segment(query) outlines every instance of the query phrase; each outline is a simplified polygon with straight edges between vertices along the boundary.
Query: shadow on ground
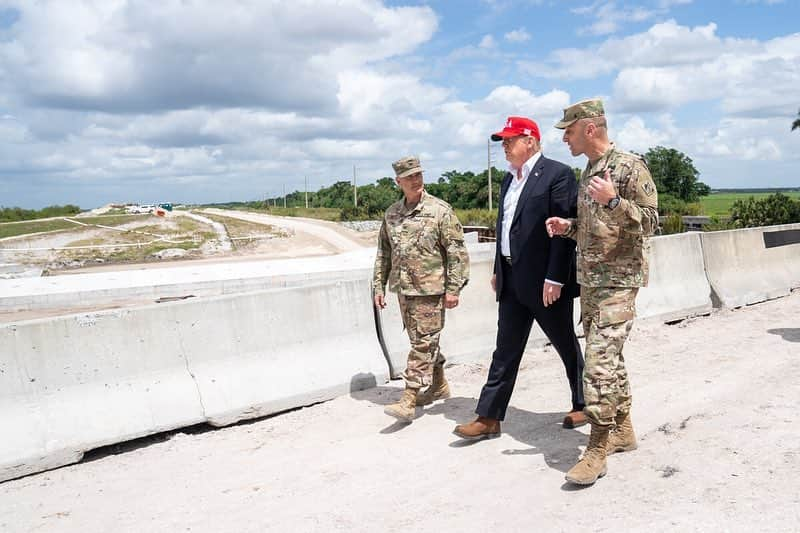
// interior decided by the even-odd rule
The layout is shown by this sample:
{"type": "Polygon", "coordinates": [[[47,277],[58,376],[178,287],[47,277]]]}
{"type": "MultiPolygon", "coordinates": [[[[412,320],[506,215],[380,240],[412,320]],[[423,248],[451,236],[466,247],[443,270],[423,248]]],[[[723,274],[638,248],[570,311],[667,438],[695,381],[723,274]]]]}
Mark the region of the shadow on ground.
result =
{"type": "Polygon", "coordinates": [[[791,342],[800,342],[800,328],[776,328],[767,330],[768,333],[776,335],[780,335],[784,340],[791,342]]]}
{"type": "MultiPolygon", "coordinates": [[[[557,471],[566,472],[578,461],[581,451],[579,447],[587,445],[588,439],[587,434],[575,429],[565,429],[561,425],[565,412],[540,413],[509,406],[505,420],[501,423],[503,433],[522,445],[522,447],[502,450],[502,454],[527,456],[541,454],[546,464],[557,471]]],[[[476,398],[453,397],[424,407],[418,407],[416,419],[425,416],[442,416],[453,422],[453,429],[456,424],[471,422],[475,417],[474,410],[477,402],[476,398]]],[[[367,390],[351,392],[351,397],[360,401],[368,401],[383,406],[398,401],[403,389],[396,387],[378,386],[367,390]]],[[[453,439],[449,446],[456,448],[480,445],[482,441],[469,441],[450,434],[442,437],[453,439]]],[[[410,424],[394,422],[379,431],[383,434],[390,434],[408,428],[410,424]]]]}

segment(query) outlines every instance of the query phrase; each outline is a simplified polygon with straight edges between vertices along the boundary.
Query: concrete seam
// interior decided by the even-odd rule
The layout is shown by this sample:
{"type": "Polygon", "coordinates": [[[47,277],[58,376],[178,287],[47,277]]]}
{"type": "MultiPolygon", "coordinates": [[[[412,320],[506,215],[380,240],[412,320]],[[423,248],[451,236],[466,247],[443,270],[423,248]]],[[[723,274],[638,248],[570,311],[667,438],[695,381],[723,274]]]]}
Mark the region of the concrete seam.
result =
{"type": "Polygon", "coordinates": [[[709,276],[704,245],[704,236],[701,232],[699,236],[701,251],[701,256],[703,264],[704,273],[710,289],[710,297],[713,308],[722,308],[723,304],[719,295],[715,289],[711,279],[709,276]]]}
{"type": "MultiPolygon", "coordinates": [[[[180,352],[184,359],[184,363],[187,371],[193,382],[197,391],[198,398],[202,411],[203,418],[207,420],[208,418],[201,391],[195,375],[191,370],[189,362],[189,356],[184,347],[182,335],[177,335],[180,348],[180,352]]],[[[193,328],[196,323],[192,323],[193,328]]]]}

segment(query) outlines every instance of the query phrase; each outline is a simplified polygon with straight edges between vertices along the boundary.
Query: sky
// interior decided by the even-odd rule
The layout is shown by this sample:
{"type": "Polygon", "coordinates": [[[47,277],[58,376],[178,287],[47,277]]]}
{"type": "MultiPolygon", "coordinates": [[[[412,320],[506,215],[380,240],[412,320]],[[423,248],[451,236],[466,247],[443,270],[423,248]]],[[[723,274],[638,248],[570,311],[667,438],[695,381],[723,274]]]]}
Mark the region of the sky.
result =
{"type": "Polygon", "coordinates": [[[88,209],[111,203],[203,203],[257,200],[308,187],[312,191],[344,179],[366,184],[392,174],[391,162],[409,154],[420,156],[427,182],[450,170],[482,172],[490,155],[496,168],[506,167],[500,146],[487,140],[512,114],[530,117],[541,126],[544,155],[583,168],[585,157],[572,158],[554,126],[569,103],[596,96],[604,100],[611,138],[623,149],[641,152],[658,145],[681,150],[693,160],[702,180],[714,188],[799,187],[800,131],[790,131],[800,108],[800,0],[638,0],[632,1],[468,0],[227,0],[0,0],[0,206],[32,208],[71,203],[88,209]]]}

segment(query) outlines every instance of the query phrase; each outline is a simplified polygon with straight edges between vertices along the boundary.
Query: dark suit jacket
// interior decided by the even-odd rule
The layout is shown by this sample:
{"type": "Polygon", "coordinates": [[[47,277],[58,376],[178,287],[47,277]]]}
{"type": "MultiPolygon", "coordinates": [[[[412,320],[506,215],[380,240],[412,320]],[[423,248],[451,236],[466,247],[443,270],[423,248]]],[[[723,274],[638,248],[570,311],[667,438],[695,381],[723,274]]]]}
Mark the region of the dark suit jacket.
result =
{"type": "MultiPolygon", "coordinates": [[[[549,238],[545,225],[546,219],[553,216],[568,218],[577,216],[577,183],[573,170],[565,164],[540,156],[528,177],[517,204],[510,232],[510,245],[515,292],[518,301],[530,308],[538,307],[542,300],[542,290],[545,279],[563,283],[561,297],[576,297],[580,291],[576,282],[575,241],[565,238],[549,238]]],[[[504,212],[504,197],[514,176],[507,172],[501,187],[496,232],[496,252],[494,270],[496,277],[496,294],[499,301],[504,282],[500,261],[504,261],[501,256],[501,231],[504,212]]]]}

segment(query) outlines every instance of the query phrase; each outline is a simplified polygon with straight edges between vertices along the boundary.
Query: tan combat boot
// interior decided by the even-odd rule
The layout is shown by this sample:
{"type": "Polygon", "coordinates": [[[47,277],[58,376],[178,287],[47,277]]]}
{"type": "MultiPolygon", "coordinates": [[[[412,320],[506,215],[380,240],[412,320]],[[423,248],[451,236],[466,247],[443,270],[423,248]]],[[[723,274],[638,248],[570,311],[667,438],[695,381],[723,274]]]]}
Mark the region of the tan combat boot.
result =
{"type": "Polygon", "coordinates": [[[394,417],[401,421],[409,423],[412,422],[415,415],[415,411],[418,389],[407,387],[398,403],[392,404],[385,407],[384,412],[389,415],[394,417]]]}
{"type": "Polygon", "coordinates": [[[444,367],[441,365],[435,365],[433,371],[432,383],[425,391],[420,393],[417,397],[416,405],[421,406],[427,405],[437,400],[450,398],[451,397],[449,386],[444,374],[444,367]]]}
{"type": "Polygon", "coordinates": [[[606,454],[609,455],[619,452],[633,451],[638,447],[631,420],[630,413],[619,413],[616,417],[616,428],[610,432],[606,449],[606,454]]]}
{"type": "Polygon", "coordinates": [[[590,485],[596,482],[597,479],[607,474],[606,459],[606,447],[609,436],[610,428],[606,426],[601,426],[592,422],[592,427],[587,448],[579,462],[571,469],[567,473],[565,477],[567,481],[580,485],[590,485]]]}

